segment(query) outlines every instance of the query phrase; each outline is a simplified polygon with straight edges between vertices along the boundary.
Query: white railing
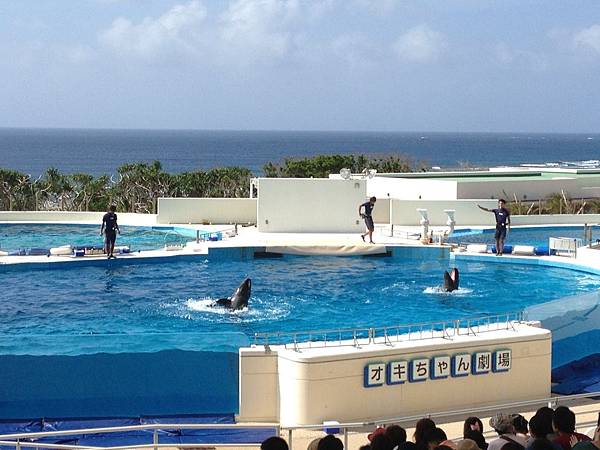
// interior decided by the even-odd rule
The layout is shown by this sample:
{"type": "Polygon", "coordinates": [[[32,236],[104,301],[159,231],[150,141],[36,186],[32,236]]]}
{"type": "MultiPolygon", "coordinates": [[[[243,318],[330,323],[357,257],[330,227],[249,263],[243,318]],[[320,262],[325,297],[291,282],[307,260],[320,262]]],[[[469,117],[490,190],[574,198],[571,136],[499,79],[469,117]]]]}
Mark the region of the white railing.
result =
{"type": "MultiPolygon", "coordinates": [[[[202,442],[182,444],[166,443],[160,443],[160,430],[223,429],[254,429],[275,428],[275,435],[280,435],[282,429],[287,431],[289,448],[292,450],[293,442],[293,432],[299,430],[321,430],[325,427],[323,423],[306,425],[282,425],[278,423],[246,424],[180,424],[169,423],[82,429],[47,432],[21,433],[0,435],[0,445],[13,447],[17,450],[24,448],[50,448],[62,450],[129,450],[145,448],[152,449],[167,448],[191,448],[216,446],[221,447],[259,447],[261,443],[224,443],[220,442],[210,443],[202,442]],[[147,444],[137,444],[121,446],[104,447],[43,443],[34,441],[41,438],[114,433],[129,431],[152,431],[152,442],[147,444]]],[[[348,431],[389,424],[400,424],[413,423],[424,417],[450,419],[458,416],[462,417],[492,412],[501,411],[523,412],[525,408],[543,405],[555,408],[559,403],[563,404],[580,399],[595,397],[600,397],[600,391],[589,393],[536,399],[456,410],[441,411],[409,416],[400,416],[362,422],[350,422],[333,425],[327,425],[328,428],[338,428],[343,435],[344,443],[344,448],[348,449],[348,431]]],[[[580,426],[591,426],[591,423],[580,424],[580,426]]]]}
{"type": "Polygon", "coordinates": [[[436,338],[451,339],[455,336],[468,335],[475,335],[485,332],[514,329],[514,324],[524,321],[524,313],[520,311],[486,316],[436,322],[404,324],[390,326],[304,331],[296,332],[254,333],[254,345],[262,345],[266,347],[273,345],[283,345],[286,349],[291,348],[296,351],[308,348],[314,348],[344,346],[351,346],[358,347],[363,345],[376,344],[391,345],[395,343],[436,338]]]}

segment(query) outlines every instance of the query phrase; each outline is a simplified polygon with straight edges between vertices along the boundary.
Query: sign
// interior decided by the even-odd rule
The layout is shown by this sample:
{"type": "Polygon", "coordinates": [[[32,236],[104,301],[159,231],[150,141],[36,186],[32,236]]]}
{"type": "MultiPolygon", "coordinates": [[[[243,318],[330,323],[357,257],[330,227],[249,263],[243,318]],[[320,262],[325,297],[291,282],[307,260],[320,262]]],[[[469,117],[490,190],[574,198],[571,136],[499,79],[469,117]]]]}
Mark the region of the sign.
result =
{"type": "Polygon", "coordinates": [[[510,348],[492,351],[479,351],[471,353],[461,353],[450,356],[446,355],[435,356],[428,358],[423,357],[410,360],[395,360],[388,362],[375,362],[367,364],[364,369],[364,387],[368,388],[386,385],[395,385],[407,383],[423,382],[429,380],[436,380],[494,373],[508,372],[512,366],[512,354],[510,348]]]}

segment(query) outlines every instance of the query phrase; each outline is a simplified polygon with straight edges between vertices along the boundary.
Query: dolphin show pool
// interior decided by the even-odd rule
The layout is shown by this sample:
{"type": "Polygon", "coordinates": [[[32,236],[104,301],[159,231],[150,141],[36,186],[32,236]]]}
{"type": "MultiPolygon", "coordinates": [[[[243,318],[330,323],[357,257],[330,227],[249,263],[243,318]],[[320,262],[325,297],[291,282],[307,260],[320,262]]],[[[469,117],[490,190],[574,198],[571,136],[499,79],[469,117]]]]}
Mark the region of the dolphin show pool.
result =
{"type": "MultiPolygon", "coordinates": [[[[238,371],[238,349],[252,344],[255,333],[286,333],[355,328],[382,327],[474,317],[518,311],[561,298],[581,295],[600,289],[599,275],[559,268],[451,259],[447,249],[394,247],[388,256],[337,257],[323,256],[288,256],[268,258],[251,248],[211,249],[210,254],[166,258],[159,263],[122,265],[101,261],[94,266],[42,269],[31,267],[0,268],[0,282],[3,287],[2,316],[0,323],[0,364],[7,369],[0,372],[1,399],[0,418],[44,416],[50,406],[55,416],[82,417],[124,416],[143,410],[147,414],[170,414],[232,413],[237,411],[238,371]],[[233,311],[213,306],[214,300],[229,296],[246,277],[252,278],[252,293],[248,308],[233,311]],[[450,293],[443,291],[443,272],[453,267],[460,269],[460,289],[450,293]],[[83,386],[90,375],[96,380],[93,393],[83,386]],[[58,383],[39,383],[40,372],[58,383]],[[16,382],[25,396],[13,394],[16,382]],[[114,391],[113,379],[119,379],[120,390],[114,391]]],[[[15,248],[31,245],[30,235],[44,231],[47,245],[53,245],[53,226],[21,227],[0,226],[1,238],[15,248]]],[[[161,246],[166,233],[142,231],[140,246],[161,246]]],[[[63,226],[71,233],[66,241],[85,240],[88,227],[63,226]]],[[[543,241],[549,229],[539,229],[534,239],[543,241]]],[[[511,233],[511,243],[516,243],[519,231],[511,233]]]]}

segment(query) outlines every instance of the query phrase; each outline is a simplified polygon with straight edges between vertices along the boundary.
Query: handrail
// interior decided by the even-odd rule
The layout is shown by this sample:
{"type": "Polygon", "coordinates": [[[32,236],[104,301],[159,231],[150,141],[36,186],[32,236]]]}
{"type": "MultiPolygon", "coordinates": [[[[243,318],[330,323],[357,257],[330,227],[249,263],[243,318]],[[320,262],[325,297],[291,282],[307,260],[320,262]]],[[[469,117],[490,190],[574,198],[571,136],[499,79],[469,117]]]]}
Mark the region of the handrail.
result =
{"type": "Polygon", "coordinates": [[[158,423],[156,424],[150,424],[132,425],[112,427],[92,428],[72,430],[68,430],[40,432],[9,434],[0,435],[0,439],[13,439],[36,438],[56,436],[66,436],[78,434],[92,434],[107,433],[127,431],[173,429],[208,429],[255,428],[259,429],[266,428],[273,428],[280,429],[280,423],[240,424],[235,423],[229,424],[207,424],[209,423],[197,424],[158,423]]]}
{"type": "MultiPolygon", "coordinates": [[[[322,429],[324,424],[298,425],[282,425],[278,423],[244,424],[170,424],[152,424],[69,430],[46,432],[23,433],[0,435],[0,445],[13,446],[18,450],[24,447],[53,448],[63,450],[96,450],[100,447],[45,443],[23,441],[22,439],[31,439],[43,437],[106,433],[141,430],[152,430],[153,443],[149,444],[136,444],[125,446],[101,447],[103,450],[124,450],[144,448],[158,449],[167,447],[190,448],[198,447],[199,444],[160,444],[158,440],[158,430],[165,429],[203,429],[252,428],[276,428],[276,434],[280,435],[282,429],[288,430],[289,447],[292,449],[293,430],[312,429],[322,429]]],[[[347,448],[348,431],[351,429],[395,423],[400,423],[419,420],[424,417],[450,417],[467,414],[472,415],[477,413],[518,408],[542,404],[555,407],[560,402],[566,402],[583,398],[600,397],[600,391],[589,393],[541,398],[537,399],[462,409],[420,414],[409,416],[403,416],[363,422],[349,422],[336,424],[335,427],[343,430],[344,440],[347,448]]],[[[259,444],[247,443],[232,443],[228,444],[216,443],[202,443],[201,446],[236,447],[257,447],[259,444]]]]}
{"type": "Polygon", "coordinates": [[[505,329],[514,329],[514,322],[521,322],[525,320],[525,311],[517,311],[444,321],[401,324],[389,326],[345,328],[288,332],[254,333],[254,345],[263,345],[267,348],[269,345],[282,344],[286,349],[289,344],[296,351],[302,348],[337,346],[356,346],[380,342],[390,345],[394,342],[409,341],[438,338],[451,339],[456,336],[480,333],[505,329]]]}

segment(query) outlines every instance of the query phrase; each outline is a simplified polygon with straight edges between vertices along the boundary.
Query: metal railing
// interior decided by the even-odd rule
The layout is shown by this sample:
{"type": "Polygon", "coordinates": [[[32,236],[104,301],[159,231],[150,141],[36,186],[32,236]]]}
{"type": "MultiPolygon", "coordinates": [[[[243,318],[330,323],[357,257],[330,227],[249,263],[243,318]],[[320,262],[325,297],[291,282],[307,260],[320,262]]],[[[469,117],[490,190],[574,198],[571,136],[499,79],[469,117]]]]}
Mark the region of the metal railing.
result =
{"type": "Polygon", "coordinates": [[[396,343],[428,339],[451,339],[456,336],[469,335],[475,335],[486,332],[502,330],[515,330],[515,324],[525,320],[524,311],[445,321],[405,324],[379,327],[349,328],[292,332],[254,333],[254,345],[262,345],[267,348],[271,345],[282,345],[287,349],[291,348],[296,351],[309,348],[314,348],[348,346],[359,347],[372,344],[392,345],[396,343]]]}
{"type": "MultiPolygon", "coordinates": [[[[219,442],[211,443],[202,442],[182,444],[166,443],[160,443],[161,431],[172,430],[213,429],[234,429],[271,428],[275,429],[275,435],[280,435],[282,430],[287,430],[289,449],[293,449],[293,432],[299,430],[322,430],[326,428],[323,423],[304,425],[284,425],[277,423],[247,424],[176,424],[172,423],[162,424],[153,424],[97,428],[44,432],[5,434],[0,436],[0,446],[12,446],[17,450],[24,448],[50,448],[62,450],[125,450],[146,448],[151,449],[167,448],[230,447],[259,447],[261,443],[223,443],[219,442]],[[35,441],[42,438],[115,433],[129,431],[153,431],[148,437],[152,437],[152,441],[147,444],[134,444],[130,445],[106,447],[60,444],[55,444],[35,441]]],[[[600,398],[600,391],[590,393],[544,398],[469,408],[425,413],[416,415],[392,417],[369,421],[340,423],[326,426],[330,428],[338,428],[343,436],[344,448],[348,449],[348,433],[370,427],[391,424],[400,424],[413,423],[424,417],[448,419],[501,411],[524,412],[526,408],[542,405],[554,408],[558,405],[581,399],[592,398],[600,398]]],[[[587,427],[591,424],[579,424],[587,427]]]]}
{"type": "Polygon", "coordinates": [[[0,446],[13,446],[17,450],[24,448],[50,448],[64,450],[101,449],[121,450],[145,448],[155,449],[168,447],[185,448],[212,447],[216,446],[223,447],[257,447],[261,443],[204,443],[190,443],[186,444],[160,443],[161,431],[176,430],[192,430],[205,429],[209,430],[228,429],[257,429],[274,428],[276,435],[280,435],[280,423],[242,424],[194,424],[158,423],[154,424],[106,427],[43,432],[17,433],[0,435],[0,446]],[[153,432],[148,434],[153,440],[147,444],[136,444],[121,446],[104,447],[46,443],[35,441],[42,438],[63,437],[83,435],[106,434],[121,432],[131,432],[133,431],[153,432]]]}

